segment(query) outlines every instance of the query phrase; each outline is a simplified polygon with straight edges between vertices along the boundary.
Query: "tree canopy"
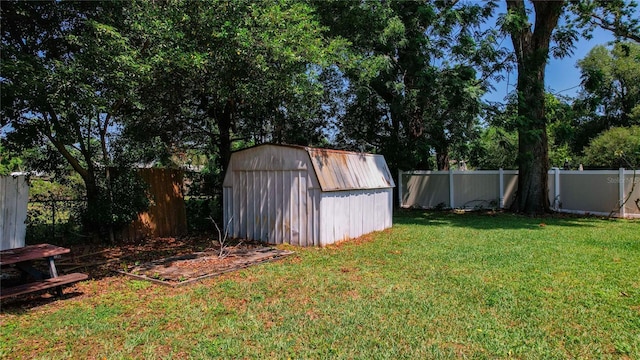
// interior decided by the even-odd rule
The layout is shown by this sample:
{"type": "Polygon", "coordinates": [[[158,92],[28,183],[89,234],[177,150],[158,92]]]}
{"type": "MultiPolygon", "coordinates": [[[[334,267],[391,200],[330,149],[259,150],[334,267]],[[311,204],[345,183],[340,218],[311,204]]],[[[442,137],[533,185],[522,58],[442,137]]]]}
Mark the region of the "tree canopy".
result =
{"type": "Polygon", "coordinates": [[[344,78],[344,111],[339,117],[340,141],[343,146],[354,149],[367,149],[382,152],[393,169],[408,169],[428,164],[432,153],[436,153],[436,165],[440,170],[449,168],[449,154],[455,146],[459,148],[473,137],[481,107],[481,97],[489,87],[489,79],[504,65],[500,60],[506,55],[497,45],[497,32],[481,26],[492,13],[495,3],[438,3],[365,1],[361,2],[330,1],[317,3],[319,17],[333,35],[348,39],[351,44],[347,57],[338,63],[339,72],[344,78]]]}
{"type": "Polygon", "coordinates": [[[264,142],[284,142],[308,145],[321,142],[326,120],[322,105],[324,94],[319,78],[323,69],[340,50],[342,43],[339,39],[325,39],[323,28],[314,17],[312,7],[302,2],[292,1],[277,1],[257,3],[251,1],[209,2],[176,1],[169,3],[141,3],[136,18],[136,24],[145,37],[145,55],[149,60],[152,76],[142,89],[145,106],[143,111],[131,114],[131,125],[127,134],[133,141],[144,142],[158,137],[165,144],[181,149],[196,148],[206,151],[217,161],[217,165],[223,172],[235,144],[250,144],[264,142]]]}
{"type": "Polygon", "coordinates": [[[593,48],[586,57],[578,62],[581,73],[583,85],[574,106],[580,114],[574,150],[580,152],[595,137],[602,132],[612,127],[626,127],[640,124],[640,44],[631,42],[620,42],[615,44],[610,48],[600,45],[593,48]]]}
{"type": "Polygon", "coordinates": [[[2,3],[1,124],[7,130],[1,139],[3,167],[16,166],[4,154],[18,154],[30,166],[49,171],[75,171],[83,180],[89,205],[112,200],[117,186],[108,169],[184,157],[207,158],[217,187],[232,150],[265,142],[337,147],[384,154],[392,169],[448,168],[452,160],[474,160],[477,167],[518,167],[520,174],[515,210],[533,214],[548,210],[547,169],[563,160],[577,158],[590,140],[608,128],[637,125],[640,120],[638,41],[640,30],[635,1],[554,2],[505,0],[506,12],[498,14],[498,2],[301,1],[295,0],[247,1],[201,1],[173,0],[121,2],[6,2],[2,3]],[[570,56],[574,42],[597,26],[612,31],[619,41],[611,47],[596,47],[580,64],[584,86],[576,102],[545,93],[545,70],[549,57],[570,56]],[[482,97],[512,66],[518,70],[517,89],[511,102],[495,113],[482,97]],[[504,36],[510,37],[512,48],[503,47],[504,36]],[[498,28],[489,23],[498,15],[498,28]]]}
{"type": "MultiPolygon", "coordinates": [[[[125,104],[136,107],[138,97],[138,85],[147,73],[147,68],[140,60],[139,47],[127,37],[126,7],[116,2],[24,2],[4,2],[1,9],[2,22],[1,77],[2,90],[1,113],[3,126],[8,124],[12,129],[4,140],[13,151],[38,149],[36,161],[31,164],[41,170],[54,171],[66,165],[79,174],[85,185],[88,209],[93,224],[109,223],[110,196],[104,192],[109,189],[107,167],[113,166],[115,153],[110,145],[114,135],[112,128],[121,122],[121,110],[125,104]]],[[[131,210],[134,216],[144,205],[131,210]]]]}

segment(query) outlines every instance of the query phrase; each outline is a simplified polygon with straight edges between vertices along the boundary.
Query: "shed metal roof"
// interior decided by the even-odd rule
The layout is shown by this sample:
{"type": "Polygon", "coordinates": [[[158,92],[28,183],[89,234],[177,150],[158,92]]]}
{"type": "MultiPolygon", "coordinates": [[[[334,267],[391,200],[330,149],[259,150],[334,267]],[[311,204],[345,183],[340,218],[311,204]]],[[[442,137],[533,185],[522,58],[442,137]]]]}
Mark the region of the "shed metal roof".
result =
{"type": "MultiPolygon", "coordinates": [[[[305,169],[305,163],[309,160],[322,191],[342,191],[364,189],[380,189],[396,187],[383,155],[352,152],[348,151],[308,147],[295,145],[262,144],[249,148],[236,151],[232,157],[230,169],[239,170],[260,170],[305,169]],[[305,151],[308,155],[308,160],[300,157],[305,151]]],[[[225,185],[230,186],[231,178],[228,173],[225,179],[225,185]]]]}
{"type": "Polygon", "coordinates": [[[322,190],[327,191],[388,188],[395,186],[393,179],[383,156],[379,155],[326,149],[314,148],[307,147],[306,150],[309,155],[314,169],[322,190]]]}

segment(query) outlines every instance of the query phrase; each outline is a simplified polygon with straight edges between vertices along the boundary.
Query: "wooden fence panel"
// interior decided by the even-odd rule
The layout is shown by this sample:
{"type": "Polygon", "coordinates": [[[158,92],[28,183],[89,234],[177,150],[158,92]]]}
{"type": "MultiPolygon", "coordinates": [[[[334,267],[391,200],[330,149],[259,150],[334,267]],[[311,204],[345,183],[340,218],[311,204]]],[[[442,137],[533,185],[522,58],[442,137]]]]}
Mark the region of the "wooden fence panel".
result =
{"type": "Polygon", "coordinates": [[[139,215],[137,219],[126,229],[122,233],[122,238],[126,240],[137,240],[149,237],[167,237],[183,235],[187,233],[186,209],[182,191],[183,173],[178,170],[168,169],[151,168],[147,169],[140,169],[139,174],[148,185],[152,203],[148,211],[139,215]]]}
{"type": "Polygon", "coordinates": [[[27,215],[27,206],[29,194],[29,187],[25,176],[0,176],[0,250],[10,249],[25,246],[26,223],[27,215]]]}

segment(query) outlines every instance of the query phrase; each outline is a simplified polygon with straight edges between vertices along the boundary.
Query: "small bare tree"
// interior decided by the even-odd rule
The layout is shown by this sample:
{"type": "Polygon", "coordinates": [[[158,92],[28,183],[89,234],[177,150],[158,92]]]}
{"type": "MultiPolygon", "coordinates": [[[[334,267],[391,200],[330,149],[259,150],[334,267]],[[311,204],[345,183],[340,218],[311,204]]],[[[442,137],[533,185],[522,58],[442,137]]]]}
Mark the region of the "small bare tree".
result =
{"type": "Polygon", "coordinates": [[[228,231],[232,218],[230,218],[228,222],[224,232],[224,237],[221,230],[214,219],[210,216],[209,218],[213,223],[218,233],[218,240],[219,246],[218,257],[222,259],[226,257],[229,253],[228,249],[229,245],[228,231]]]}

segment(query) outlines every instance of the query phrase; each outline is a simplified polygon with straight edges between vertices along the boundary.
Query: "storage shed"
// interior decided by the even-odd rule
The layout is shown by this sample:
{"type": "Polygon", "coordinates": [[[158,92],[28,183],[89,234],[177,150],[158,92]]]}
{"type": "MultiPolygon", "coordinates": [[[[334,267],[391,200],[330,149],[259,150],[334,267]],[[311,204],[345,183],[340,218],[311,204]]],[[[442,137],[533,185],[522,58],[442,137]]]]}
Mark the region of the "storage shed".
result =
{"type": "Polygon", "coordinates": [[[224,224],[229,236],[277,244],[285,243],[301,246],[322,246],[392,227],[393,189],[395,185],[383,156],[379,155],[298,146],[265,144],[242,150],[233,153],[223,183],[224,224]]]}

